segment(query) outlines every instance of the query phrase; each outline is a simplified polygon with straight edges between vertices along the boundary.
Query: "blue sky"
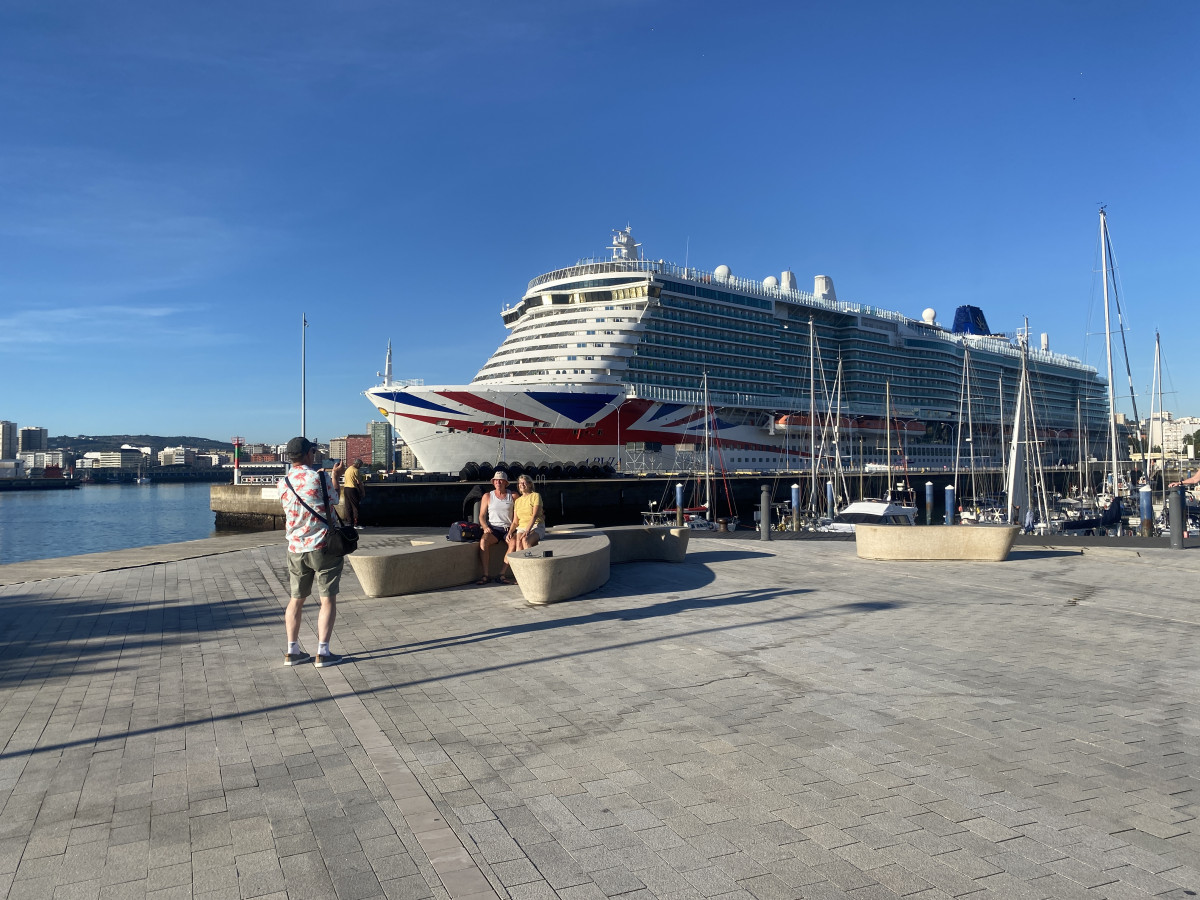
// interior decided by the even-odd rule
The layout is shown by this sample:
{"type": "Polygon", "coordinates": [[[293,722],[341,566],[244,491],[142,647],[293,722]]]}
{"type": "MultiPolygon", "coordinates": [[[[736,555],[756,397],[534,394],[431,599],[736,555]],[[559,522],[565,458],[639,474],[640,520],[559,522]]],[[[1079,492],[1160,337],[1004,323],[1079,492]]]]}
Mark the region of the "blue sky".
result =
{"type": "Polygon", "coordinates": [[[505,336],[498,313],[539,273],[603,253],[612,229],[631,224],[647,256],[758,278],[792,268],[805,289],[817,273],[833,276],[838,296],[918,316],[929,305],[947,322],[961,302],[982,306],[994,330],[1014,331],[1025,315],[1056,349],[1104,368],[1096,208],[1106,203],[1125,303],[1139,412],[1148,412],[1155,329],[1163,331],[1167,410],[1200,416],[1200,371],[1195,362],[1200,67],[1200,5],[1190,2],[678,2],[410,3],[397,0],[167,3],[5,1],[0,22],[0,417],[63,434],[136,432],[283,441],[300,430],[300,313],[308,314],[308,436],[323,439],[363,429],[373,410],[361,393],[376,382],[391,338],[397,376],[465,384],[505,336]]]}

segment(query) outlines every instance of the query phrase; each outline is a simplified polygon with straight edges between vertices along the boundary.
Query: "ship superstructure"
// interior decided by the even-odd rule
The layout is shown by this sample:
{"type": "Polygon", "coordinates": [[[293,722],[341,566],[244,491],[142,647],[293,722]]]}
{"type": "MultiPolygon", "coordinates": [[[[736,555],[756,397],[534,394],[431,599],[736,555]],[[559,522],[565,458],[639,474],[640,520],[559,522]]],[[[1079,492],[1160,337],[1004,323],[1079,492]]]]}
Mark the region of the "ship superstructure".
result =
{"type": "MultiPolygon", "coordinates": [[[[940,326],[931,308],[918,321],[888,309],[837,300],[831,277],[816,275],[813,292],[801,291],[791,270],[759,281],[736,277],[723,265],[709,272],[644,258],[628,227],[613,234],[610,260],[587,260],[533,278],[521,300],[501,311],[508,336],[467,386],[400,385],[388,379],[366,393],[373,404],[390,420],[426,471],[456,473],[504,460],[549,472],[580,467],[680,471],[695,468],[705,426],[703,381],[707,372],[710,427],[719,437],[722,466],[730,470],[791,471],[810,469],[817,430],[826,455],[834,423],[839,435],[838,459],[850,466],[877,466],[899,458],[908,467],[942,469],[954,463],[966,347],[970,352],[975,450],[983,462],[1000,463],[1000,438],[1019,383],[1023,336],[991,333],[981,310],[960,306],[952,328],[940,326]],[[839,362],[842,370],[836,405],[833,397],[839,362]]],[[[1049,350],[1044,334],[1041,347],[1028,347],[1029,366],[1039,405],[1042,455],[1051,463],[1093,450],[1108,413],[1104,384],[1093,367],[1049,350]]]]}

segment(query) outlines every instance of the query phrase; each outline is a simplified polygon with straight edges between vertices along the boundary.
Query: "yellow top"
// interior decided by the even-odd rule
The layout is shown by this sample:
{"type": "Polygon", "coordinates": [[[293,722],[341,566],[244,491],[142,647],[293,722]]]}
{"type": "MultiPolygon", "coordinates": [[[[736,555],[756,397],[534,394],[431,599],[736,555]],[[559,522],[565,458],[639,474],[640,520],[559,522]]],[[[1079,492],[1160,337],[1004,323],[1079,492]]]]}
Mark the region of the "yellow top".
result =
{"type": "Polygon", "coordinates": [[[351,465],[345,472],[342,477],[343,487],[348,488],[361,488],[364,483],[358,467],[351,465]]]}
{"type": "Polygon", "coordinates": [[[519,497],[515,500],[513,509],[514,523],[517,530],[526,530],[544,523],[544,511],[541,507],[542,503],[540,494],[536,492],[530,492],[519,497]],[[534,519],[534,509],[538,510],[536,519],[534,519]]]}

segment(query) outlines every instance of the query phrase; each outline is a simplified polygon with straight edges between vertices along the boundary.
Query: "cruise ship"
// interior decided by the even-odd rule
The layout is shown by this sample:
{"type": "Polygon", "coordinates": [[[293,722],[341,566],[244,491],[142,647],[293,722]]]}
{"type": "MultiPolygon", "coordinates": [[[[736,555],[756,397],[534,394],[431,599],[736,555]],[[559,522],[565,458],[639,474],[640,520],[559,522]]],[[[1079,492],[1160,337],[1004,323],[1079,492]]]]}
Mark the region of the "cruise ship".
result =
{"type": "Polygon", "coordinates": [[[613,233],[609,259],[589,259],[533,278],[520,300],[501,310],[507,337],[467,385],[433,385],[385,380],[366,392],[369,400],[394,426],[425,471],[473,477],[500,462],[548,475],[626,471],[685,472],[703,467],[705,457],[725,471],[800,472],[823,468],[832,457],[848,468],[898,467],[942,471],[972,452],[976,465],[1000,465],[1006,417],[1011,415],[1025,355],[1037,401],[1040,454],[1046,464],[1070,463],[1102,446],[1107,419],[1106,384],[1094,368],[1050,350],[1046,334],[1036,347],[1025,332],[993,333],[978,307],[959,306],[949,329],[938,323],[936,310],[926,308],[917,319],[887,309],[838,300],[830,276],[815,275],[812,293],[800,290],[791,270],[759,280],[736,277],[725,264],[708,271],[645,258],[629,227],[613,233]]]}

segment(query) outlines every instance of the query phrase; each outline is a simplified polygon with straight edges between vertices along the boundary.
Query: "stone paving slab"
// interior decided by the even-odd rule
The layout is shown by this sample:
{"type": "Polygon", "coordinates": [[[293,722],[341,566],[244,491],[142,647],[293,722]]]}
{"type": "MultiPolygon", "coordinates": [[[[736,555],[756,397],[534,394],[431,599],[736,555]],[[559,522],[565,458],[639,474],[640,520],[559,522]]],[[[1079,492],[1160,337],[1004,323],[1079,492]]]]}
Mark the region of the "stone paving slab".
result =
{"type": "MultiPolygon", "coordinates": [[[[278,534],[172,545],[62,567],[0,567],[4,665],[0,667],[0,896],[37,897],[415,897],[1183,897],[1200,895],[1199,765],[1200,558],[1194,551],[1084,552],[1019,546],[1006,564],[894,563],[857,560],[852,543],[696,539],[685,564],[635,563],[616,568],[604,589],[552,607],[527,607],[517,587],[469,587],[401,598],[366,599],[346,569],[334,647],[352,658],[338,668],[282,667],[282,609],[287,593],[283,546],[278,534]]],[[[407,540],[405,533],[366,532],[368,545],[407,540]]],[[[303,639],[313,649],[314,601],[303,639]]]]}

